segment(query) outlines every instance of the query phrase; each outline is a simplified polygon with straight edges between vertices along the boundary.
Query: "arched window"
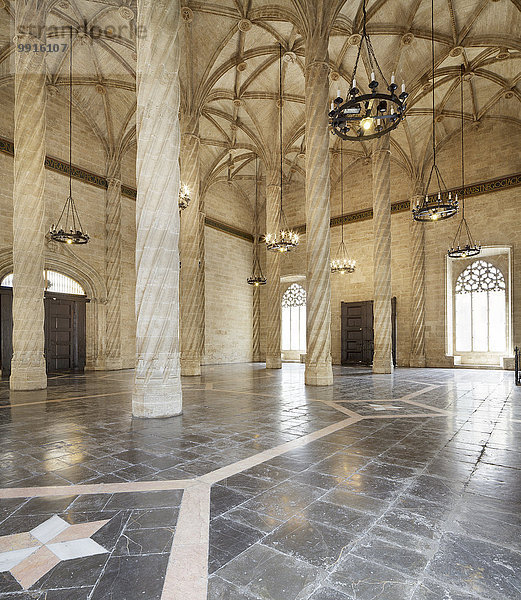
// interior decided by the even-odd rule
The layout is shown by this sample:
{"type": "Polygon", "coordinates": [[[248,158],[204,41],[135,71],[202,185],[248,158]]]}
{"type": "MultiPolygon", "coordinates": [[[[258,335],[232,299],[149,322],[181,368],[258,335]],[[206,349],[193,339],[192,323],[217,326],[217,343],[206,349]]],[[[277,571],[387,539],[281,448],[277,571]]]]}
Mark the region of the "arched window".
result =
{"type": "MultiPolygon", "coordinates": [[[[79,283],[73,279],[63,274],[54,271],[46,270],[44,272],[45,290],[51,292],[85,296],[85,291],[79,283]]],[[[13,287],[13,274],[11,273],[4,277],[0,283],[0,286],[9,287],[13,287]]]]}
{"type": "Polygon", "coordinates": [[[506,348],[506,289],[505,278],[502,272],[492,264],[483,260],[477,260],[467,267],[458,277],[455,286],[455,352],[504,352],[506,348]]]}
{"type": "Polygon", "coordinates": [[[282,351],[295,351],[306,352],[306,292],[304,288],[296,283],[292,283],[285,292],[282,298],[282,351]]]}

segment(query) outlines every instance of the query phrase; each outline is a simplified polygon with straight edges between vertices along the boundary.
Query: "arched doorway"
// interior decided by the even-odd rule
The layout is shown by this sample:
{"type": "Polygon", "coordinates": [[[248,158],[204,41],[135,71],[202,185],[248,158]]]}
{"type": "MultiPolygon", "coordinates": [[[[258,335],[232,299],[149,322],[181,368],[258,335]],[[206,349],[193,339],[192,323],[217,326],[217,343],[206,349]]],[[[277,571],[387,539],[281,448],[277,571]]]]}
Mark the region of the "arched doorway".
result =
{"type": "MultiPolygon", "coordinates": [[[[85,369],[86,351],[86,304],[89,300],[82,286],[74,279],[64,274],[46,269],[44,273],[45,289],[45,354],[48,373],[65,372],[81,372],[85,369]]],[[[0,282],[0,358],[3,378],[9,375],[12,355],[12,296],[13,274],[9,273],[0,282]]]]}

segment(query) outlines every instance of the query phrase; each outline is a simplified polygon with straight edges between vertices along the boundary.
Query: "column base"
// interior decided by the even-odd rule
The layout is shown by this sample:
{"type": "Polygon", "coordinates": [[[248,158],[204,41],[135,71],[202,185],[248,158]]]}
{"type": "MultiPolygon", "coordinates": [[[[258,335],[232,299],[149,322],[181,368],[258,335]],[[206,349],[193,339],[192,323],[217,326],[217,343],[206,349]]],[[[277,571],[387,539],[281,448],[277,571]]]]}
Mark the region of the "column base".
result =
{"type": "Polygon", "coordinates": [[[42,390],[47,388],[47,379],[45,362],[43,358],[34,364],[27,365],[27,361],[23,361],[23,364],[13,356],[11,364],[10,389],[14,391],[21,391],[42,390]]]}
{"type": "Polygon", "coordinates": [[[122,359],[120,358],[106,358],[104,362],[104,370],[110,371],[115,370],[120,370],[123,368],[122,365],[122,359]]]}
{"type": "Polygon", "coordinates": [[[425,368],[426,366],[426,360],[425,356],[414,356],[412,357],[411,357],[409,362],[409,366],[413,368],[425,368]]]}
{"type": "Polygon", "coordinates": [[[394,365],[385,361],[373,361],[373,366],[372,370],[374,374],[392,374],[394,370],[394,365]]]}
{"type": "Polygon", "coordinates": [[[305,384],[312,386],[329,386],[333,384],[333,379],[332,366],[331,362],[326,362],[328,363],[310,364],[306,363],[305,370],[305,384]]]}
{"type": "Polygon", "coordinates": [[[181,373],[182,376],[201,376],[201,366],[199,358],[195,359],[186,359],[181,357],[180,361],[181,373]]]}
{"type": "Polygon", "coordinates": [[[140,382],[135,382],[132,400],[132,411],[133,417],[142,418],[166,418],[182,414],[182,393],[180,380],[174,381],[166,384],[156,381],[140,382]]]}
{"type": "Polygon", "coordinates": [[[281,369],[282,367],[282,361],[280,356],[267,356],[266,359],[266,369],[281,369]]]}

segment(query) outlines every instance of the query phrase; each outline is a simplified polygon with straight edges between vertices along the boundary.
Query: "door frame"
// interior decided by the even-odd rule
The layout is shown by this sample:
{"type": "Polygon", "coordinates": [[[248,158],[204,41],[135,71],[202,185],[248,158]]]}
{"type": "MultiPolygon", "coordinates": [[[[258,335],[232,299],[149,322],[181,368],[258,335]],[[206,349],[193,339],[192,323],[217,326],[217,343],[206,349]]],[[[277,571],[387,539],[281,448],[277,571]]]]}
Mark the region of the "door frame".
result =
{"type": "MultiPolygon", "coordinates": [[[[343,352],[347,342],[344,332],[344,328],[342,325],[344,312],[342,308],[346,306],[362,305],[362,310],[370,310],[371,322],[374,323],[373,314],[373,300],[367,300],[369,301],[349,302],[341,302],[341,363],[343,365],[358,365],[371,366],[374,353],[374,344],[369,351],[371,357],[370,361],[364,362],[344,362],[342,359],[343,352]]],[[[392,357],[394,366],[396,367],[397,361],[397,299],[394,295],[391,299],[392,340],[392,357]]],[[[372,332],[373,334],[368,342],[369,344],[373,344],[374,336],[374,325],[373,323],[372,332]]],[[[362,349],[362,355],[366,354],[362,349]]],[[[362,344],[364,343],[362,339],[362,344]]]]}
{"type": "MultiPolygon", "coordinates": [[[[67,372],[84,372],[86,360],[86,305],[91,300],[84,296],[66,294],[46,291],[44,296],[45,319],[44,324],[46,367],[48,373],[49,369],[47,354],[47,348],[49,337],[49,325],[48,321],[49,303],[55,300],[73,301],[73,312],[75,321],[73,347],[75,368],[67,372]]],[[[13,325],[12,316],[12,288],[0,286],[0,365],[2,378],[9,377],[11,370],[11,361],[13,352],[12,343],[12,329],[13,325]]]]}

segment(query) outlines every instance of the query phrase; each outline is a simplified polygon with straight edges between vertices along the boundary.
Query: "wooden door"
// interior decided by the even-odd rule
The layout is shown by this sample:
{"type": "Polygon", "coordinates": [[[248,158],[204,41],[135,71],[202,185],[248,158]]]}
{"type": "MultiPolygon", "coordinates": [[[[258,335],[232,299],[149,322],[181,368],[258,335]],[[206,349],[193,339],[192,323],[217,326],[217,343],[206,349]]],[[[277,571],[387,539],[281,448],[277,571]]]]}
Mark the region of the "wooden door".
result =
{"type": "Polygon", "coordinates": [[[85,301],[52,295],[45,298],[45,350],[48,373],[64,371],[83,371],[85,364],[85,301]]]}
{"type": "Polygon", "coordinates": [[[342,364],[359,364],[368,365],[372,363],[373,349],[372,301],[365,301],[367,302],[342,303],[341,307],[342,345],[342,364]]]}
{"type": "MultiPolygon", "coordinates": [[[[86,298],[62,294],[52,294],[46,293],[44,302],[45,308],[45,351],[47,372],[74,371],[78,372],[84,371],[86,356],[86,298]]],[[[0,363],[2,371],[2,377],[8,377],[11,371],[12,347],[12,288],[0,288],[0,363]]]]}
{"type": "Polygon", "coordinates": [[[2,377],[9,377],[11,368],[12,346],[12,288],[0,288],[0,364],[2,377]]]}
{"type": "MultiPolygon", "coordinates": [[[[354,364],[372,366],[374,351],[373,303],[374,301],[362,301],[364,302],[341,303],[341,364],[354,364]]],[[[394,366],[396,363],[396,298],[393,296],[391,305],[392,311],[392,353],[394,366]]]]}

